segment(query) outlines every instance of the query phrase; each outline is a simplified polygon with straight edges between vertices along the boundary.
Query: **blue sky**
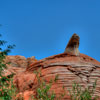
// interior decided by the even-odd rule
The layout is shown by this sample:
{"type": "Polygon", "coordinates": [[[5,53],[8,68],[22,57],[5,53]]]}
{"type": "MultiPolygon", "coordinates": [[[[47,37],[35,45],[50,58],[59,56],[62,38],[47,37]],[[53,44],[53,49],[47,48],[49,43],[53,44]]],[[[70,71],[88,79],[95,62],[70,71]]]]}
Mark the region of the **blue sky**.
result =
{"type": "Polygon", "coordinates": [[[73,33],[77,33],[80,37],[80,46],[79,48],[80,52],[90,56],[100,61],[100,0],[0,0],[0,24],[2,24],[2,27],[0,27],[0,32],[3,36],[2,39],[7,40],[9,45],[10,44],[15,44],[16,46],[9,55],[21,55],[27,57],[35,56],[37,59],[41,59],[46,57],[64,52],[64,50],[69,40],[73,33]]]}

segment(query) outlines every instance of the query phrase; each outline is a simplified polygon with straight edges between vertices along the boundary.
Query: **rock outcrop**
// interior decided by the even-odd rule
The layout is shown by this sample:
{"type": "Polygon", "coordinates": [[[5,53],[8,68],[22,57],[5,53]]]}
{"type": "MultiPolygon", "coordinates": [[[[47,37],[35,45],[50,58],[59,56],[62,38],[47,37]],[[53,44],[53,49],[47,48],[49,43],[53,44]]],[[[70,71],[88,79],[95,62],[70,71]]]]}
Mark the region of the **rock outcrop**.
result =
{"type": "MultiPolygon", "coordinates": [[[[56,91],[54,92],[59,95],[63,91],[62,88],[64,86],[67,93],[68,93],[68,90],[72,88],[72,84],[74,81],[78,83],[83,87],[92,86],[92,85],[96,78],[97,80],[97,84],[95,94],[99,96],[100,96],[100,62],[86,55],[82,54],[79,55],[81,56],[75,56],[64,53],[61,54],[55,55],[38,61],[34,63],[27,67],[26,71],[22,73],[16,75],[14,79],[15,84],[17,84],[17,88],[18,88],[20,92],[24,94],[27,90],[27,94],[28,93],[32,92],[31,93],[35,91],[37,86],[37,81],[36,76],[33,72],[41,68],[41,78],[44,78],[47,83],[52,79],[54,79],[56,75],[58,75],[58,79],[56,83],[54,85],[53,83],[52,90],[56,91]]],[[[67,94],[64,100],[69,100],[69,96],[67,94]]],[[[25,98],[30,95],[28,94],[29,95],[25,95],[25,98]]],[[[27,100],[29,99],[24,99],[27,100]]]]}
{"type": "Polygon", "coordinates": [[[80,53],[78,47],[79,49],[79,43],[80,37],[75,33],[74,33],[68,43],[65,49],[64,53],[67,53],[73,55],[79,56],[80,53]]]}
{"type": "Polygon", "coordinates": [[[29,94],[32,95],[29,93],[33,91],[35,97],[35,94],[37,86],[37,81],[36,74],[32,73],[35,71],[39,71],[37,70],[41,69],[41,72],[40,79],[44,79],[47,84],[51,81],[49,80],[54,80],[57,75],[58,77],[57,82],[52,84],[51,90],[53,90],[56,94],[58,96],[65,91],[66,91],[67,94],[65,96],[62,100],[70,100],[69,94],[68,90],[71,90],[72,89],[72,85],[74,81],[79,84],[84,88],[88,87],[92,87],[93,83],[96,79],[97,80],[97,84],[95,94],[96,95],[100,96],[100,62],[99,62],[92,58],[86,55],[79,53],[78,46],[79,48],[79,36],[76,34],[74,34],[70,40],[66,48],[64,53],[52,56],[38,61],[30,64],[31,65],[27,66],[26,71],[22,73],[15,76],[14,81],[17,86],[17,87],[22,94],[24,94],[24,96],[25,100],[28,100],[25,98],[29,98],[29,94]],[[28,95],[25,95],[25,94],[27,90],[28,95]],[[64,87],[65,90],[63,91],[62,87],[64,87]]]}
{"type": "MultiPolygon", "coordinates": [[[[93,82],[97,79],[97,83],[96,87],[95,94],[96,95],[100,96],[100,62],[84,54],[82,54],[78,52],[79,55],[75,54],[73,49],[72,54],[68,52],[65,52],[61,54],[56,55],[49,57],[46,58],[38,61],[33,59],[35,58],[34,57],[26,59],[23,57],[20,58],[16,57],[15,60],[11,60],[12,58],[11,56],[10,61],[12,61],[11,66],[15,66],[16,68],[20,66],[22,68],[24,68],[24,70],[20,70],[21,72],[16,74],[14,77],[14,83],[18,89],[19,90],[19,94],[23,95],[24,99],[24,100],[28,100],[29,99],[31,95],[36,95],[36,88],[38,87],[37,84],[38,83],[37,80],[36,73],[35,75],[34,71],[39,71],[37,70],[41,69],[41,72],[40,79],[44,79],[46,83],[49,83],[51,79],[54,80],[56,75],[58,78],[56,82],[52,84],[51,90],[53,90],[56,94],[58,96],[62,93],[64,92],[62,88],[63,86],[67,94],[65,96],[62,100],[70,100],[69,94],[68,90],[71,90],[72,89],[72,85],[74,81],[77,83],[78,83],[84,88],[88,87],[88,86],[92,87],[93,82]],[[20,59],[16,61],[16,58],[20,59]],[[16,63],[17,61],[18,65],[16,65],[15,61],[16,63]],[[18,63],[20,62],[20,64],[18,63]],[[73,55],[74,54],[76,55],[73,55]],[[26,63],[27,62],[29,63],[26,63]]],[[[75,44],[76,46],[76,41],[74,45],[73,43],[73,48],[75,44]]],[[[78,49],[77,47],[76,49],[78,49]]]]}
{"type": "Polygon", "coordinates": [[[4,70],[5,74],[6,75],[10,75],[11,73],[16,74],[17,74],[26,70],[27,66],[29,66],[32,62],[36,62],[37,61],[34,56],[33,56],[29,58],[25,58],[24,56],[17,55],[15,56],[6,56],[5,62],[7,66],[7,69],[4,70]]]}

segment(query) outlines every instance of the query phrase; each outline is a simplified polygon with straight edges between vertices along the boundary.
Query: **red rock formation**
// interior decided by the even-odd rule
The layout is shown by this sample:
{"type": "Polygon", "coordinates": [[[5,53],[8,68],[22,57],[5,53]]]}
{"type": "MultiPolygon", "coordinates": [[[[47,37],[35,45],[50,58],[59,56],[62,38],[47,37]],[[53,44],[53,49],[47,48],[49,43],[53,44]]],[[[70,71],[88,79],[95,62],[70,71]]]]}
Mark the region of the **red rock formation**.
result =
{"type": "MultiPolygon", "coordinates": [[[[25,91],[29,92],[32,91],[34,92],[36,88],[37,84],[36,77],[34,73],[32,72],[35,70],[39,70],[37,69],[41,68],[41,78],[44,78],[47,83],[52,79],[54,79],[56,75],[58,75],[58,79],[56,83],[52,85],[52,88],[50,89],[54,90],[57,95],[61,94],[63,90],[62,89],[63,85],[64,86],[67,93],[68,93],[68,89],[71,89],[73,81],[77,82],[78,83],[83,87],[92,86],[92,85],[96,78],[97,80],[97,85],[95,93],[96,95],[100,96],[100,63],[96,60],[86,55],[82,54],[79,55],[81,56],[75,56],[64,53],[56,55],[34,62],[34,63],[27,67],[26,71],[18,75],[14,78],[14,82],[15,82],[18,88],[21,93],[25,94],[25,91]]],[[[69,100],[69,96],[67,95],[66,95],[64,100],[69,100]]],[[[25,98],[28,96],[29,96],[29,94],[27,95],[26,93],[25,98]]]]}
{"type": "MultiPolygon", "coordinates": [[[[79,41],[79,36],[76,37],[76,34],[74,34],[75,38],[71,38],[71,39],[67,47],[66,48],[65,53],[60,54],[49,57],[38,61],[35,60],[34,57],[26,59],[27,58],[16,56],[14,58],[8,56],[8,62],[11,61],[11,65],[10,66],[13,66],[13,70],[14,67],[23,68],[16,72],[17,73],[15,77],[14,78],[14,82],[19,91],[19,94],[23,95],[24,99],[27,100],[29,99],[32,94],[35,96],[36,96],[36,89],[38,86],[38,84],[36,74],[32,73],[37,70],[41,69],[41,72],[40,79],[44,79],[47,84],[48,82],[49,84],[50,80],[54,80],[57,75],[58,77],[57,82],[55,82],[52,84],[51,91],[53,90],[56,94],[58,96],[64,92],[63,88],[62,88],[63,86],[67,94],[65,96],[62,100],[70,100],[68,90],[70,90],[72,89],[72,85],[74,81],[78,83],[84,88],[88,87],[88,86],[92,87],[93,82],[97,79],[97,84],[95,94],[96,95],[100,96],[100,62],[86,55],[80,53],[75,51],[78,51],[79,41]]],[[[11,68],[9,66],[7,67],[11,68]]]]}
{"type": "Polygon", "coordinates": [[[32,62],[36,62],[37,61],[34,56],[30,57],[31,58],[26,58],[23,56],[15,55],[17,56],[7,56],[5,60],[5,62],[7,66],[7,70],[4,70],[5,74],[6,75],[10,75],[12,73],[17,74],[26,70],[26,67],[30,65],[32,62]],[[7,64],[8,62],[9,64],[7,64]],[[10,62],[11,63],[9,63],[9,62],[10,62]]]}

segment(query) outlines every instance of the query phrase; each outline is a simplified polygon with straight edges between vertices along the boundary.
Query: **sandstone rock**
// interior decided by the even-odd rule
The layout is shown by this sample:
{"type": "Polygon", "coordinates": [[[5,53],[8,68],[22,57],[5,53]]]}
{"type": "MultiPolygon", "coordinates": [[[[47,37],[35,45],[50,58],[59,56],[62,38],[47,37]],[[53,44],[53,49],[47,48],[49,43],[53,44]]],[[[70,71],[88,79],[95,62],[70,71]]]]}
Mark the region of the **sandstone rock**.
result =
{"type": "Polygon", "coordinates": [[[7,69],[4,70],[4,74],[7,75],[9,75],[13,73],[16,74],[20,73],[26,70],[27,65],[28,66],[33,62],[37,61],[34,56],[33,56],[29,58],[25,58],[24,56],[17,55],[15,56],[6,56],[5,62],[7,66],[7,69]],[[7,64],[8,63],[10,64],[7,64]]]}
{"type": "Polygon", "coordinates": [[[28,65],[26,66],[28,66],[37,61],[34,56],[27,58],[27,61],[28,65]]]}
{"type": "Polygon", "coordinates": [[[7,71],[12,72],[14,71],[16,74],[16,76],[14,76],[14,83],[18,89],[19,92],[18,95],[22,95],[24,98],[24,100],[29,100],[30,96],[31,98],[32,93],[35,98],[36,96],[36,89],[37,89],[39,85],[38,83],[38,79],[35,74],[34,71],[37,71],[41,69],[41,74],[39,74],[39,76],[40,80],[44,79],[44,81],[48,84],[51,80],[55,80],[56,76],[58,76],[56,82],[53,81],[53,83],[51,87],[50,92],[53,90],[57,97],[58,97],[64,92],[66,92],[66,94],[62,100],[70,100],[69,91],[67,91],[72,89],[72,85],[74,81],[82,86],[82,89],[87,88],[88,86],[91,88],[93,83],[97,78],[97,84],[95,92],[95,96],[96,95],[100,96],[100,62],[86,55],[79,53],[78,49],[79,45],[79,36],[76,34],[74,34],[70,40],[66,48],[64,53],[52,56],[38,61],[34,58],[34,56],[30,58],[26,58],[22,56],[15,56],[9,57],[8,55],[6,62],[9,62],[10,60],[11,64],[9,65],[7,65],[9,70],[7,71]],[[13,69],[15,68],[21,68],[19,69],[13,69]],[[63,88],[64,86],[64,90],[63,88]]]}
{"type": "Polygon", "coordinates": [[[58,96],[63,92],[62,87],[65,87],[65,92],[66,90],[67,94],[64,99],[65,100],[69,100],[69,96],[68,91],[70,89],[72,89],[72,85],[74,81],[78,83],[84,88],[88,86],[92,86],[92,85],[96,78],[97,80],[97,85],[95,93],[96,95],[100,96],[100,63],[96,60],[86,55],[82,54],[79,55],[81,56],[76,56],[64,53],[56,55],[55,55],[35,62],[26,68],[26,71],[22,73],[14,78],[16,85],[18,85],[18,89],[22,92],[24,93],[24,91],[35,91],[37,87],[37,81],[33,72],[38,69],[41,68],[41,77],[39,78],[44,78],[47,83],[49,83],[52,78],[54,81],[55,76],[58,75],[58,79],[57,82],[52,85],[51,90],[53,90],[56,94],[58,96]],[[30,83],[31,84],[31,88],[30,85],[30,83]],[[30,82],[31,79],[31,83],[30,82]]]}
{"type": "Polygon", "coordinates": [[[10,66],[15,67],[26,68],[27,66],[27,59],[23,56],[15,55],[17,56],[7,56],[5,60],[6,63],[9,63],[10,61],[10,66]]]}
{"type": "Polygon", "coordinates": [[[14,77],[14,84],[16,84],[16,86],[18,90],[18,91],[23,92],[25,92],[27,90],[31,90],[37,83],[37,81],[36,74],[33,73],[23,72],[21,73],[20,73],[15,76],[14,77]]]}

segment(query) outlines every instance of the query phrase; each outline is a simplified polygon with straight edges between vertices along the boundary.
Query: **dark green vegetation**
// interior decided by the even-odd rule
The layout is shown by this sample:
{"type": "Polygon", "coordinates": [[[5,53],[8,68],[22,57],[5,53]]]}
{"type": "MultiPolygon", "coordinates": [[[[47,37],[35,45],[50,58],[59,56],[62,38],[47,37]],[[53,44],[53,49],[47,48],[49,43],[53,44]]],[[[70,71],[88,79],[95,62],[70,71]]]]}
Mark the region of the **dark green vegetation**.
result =
{"type": "MultiPolygon", "coordinates": [[[[2,40],[0,40],[0,100],[11,100],[12,99],[12,95],[14,95],[15,91],[14,86],[12,80],[13,74],[6,76],[5,77],[3,72],[7,67],[4,61],[5,57],[7,56],[10,51],[11,53],[11,49],[13,49],[15,45],[8,45],[4,51],[1,47],[6,43],[8,43],[6,41],[2,40]]],[[[0,36],[1,38],[1,34],[0,36]]]]}

